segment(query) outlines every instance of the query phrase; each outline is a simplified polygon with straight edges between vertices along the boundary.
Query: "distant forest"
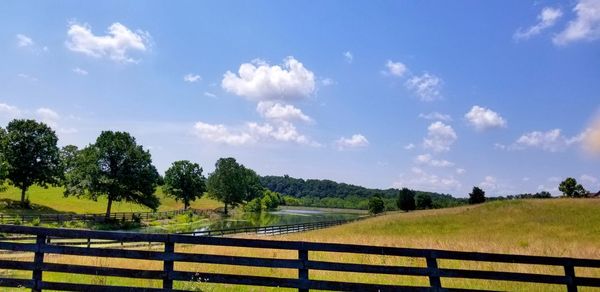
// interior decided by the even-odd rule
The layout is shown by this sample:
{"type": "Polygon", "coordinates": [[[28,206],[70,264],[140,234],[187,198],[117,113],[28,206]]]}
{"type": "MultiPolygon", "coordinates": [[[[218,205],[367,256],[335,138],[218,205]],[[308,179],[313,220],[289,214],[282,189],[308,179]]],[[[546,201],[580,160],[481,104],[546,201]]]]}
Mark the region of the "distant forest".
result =
{"type": "MultiPolygon", "coordinates": [[[[283,176],[266,176],[260,177],[261,184],[269,190],[280,193],[284,196],[286,205],[295,205],[319,207],[368,209],[368,201],[371,196],[380,195],[383,199],[387,210],[397,210],[397,206],[396,202],[399,194],[399,189],[390,188],[388,189],[371,189],[359,186],[343,183],[338,183],[330,180],[306,179],[294,178],[287,175],[283,176]]],[[[424,193],[429,195],[432,199],[433,208],[440,208],[449,207],[467,204],[467,199],[455,198],[448,194],[443,194],[432,192],[424,192],[415,190],[416,194],[424,193]]]]}

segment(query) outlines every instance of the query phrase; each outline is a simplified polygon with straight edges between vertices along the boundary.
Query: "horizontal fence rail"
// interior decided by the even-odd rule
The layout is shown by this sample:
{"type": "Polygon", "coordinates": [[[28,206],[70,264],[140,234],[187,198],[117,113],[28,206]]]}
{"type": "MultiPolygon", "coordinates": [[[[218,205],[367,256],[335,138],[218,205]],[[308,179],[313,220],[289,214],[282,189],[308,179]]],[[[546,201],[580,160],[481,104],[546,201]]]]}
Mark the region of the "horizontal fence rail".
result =
{"type": "Polygon", "coordinates": [[[173,291],[174,281],[200,281],[210,283],[232,284],[271,287],[294,288],[300,291],[318,290],[359,291],[477,291],[460,288],[445,288],[440,279],[469,279],[492,280],[563,285],[569,291],[577,291],[578,287],[600,287],[600,278],[575,275],[576,268],[600,268],[600,259],[585,259],[485,253],[341,244],[197,236],[178,234],[143,234],[137,233],[60,229],[7,225],[0,225],[0,232],[12,234],[32,235],[36,237],[35,243],[19,243],[0,241],[0,250],[25,251],[35,254],[32,262],[4,259],[0,259],[0,269],[31,271],[32,279],[16,279],[0,276],[0,287],[27,287],[33,291],[52,290],[85,291],[173,291]],[[310,271],[325,271],[391,275],[421,276],[429,278],[429,285],[421,287],[407,286],[401,284],[376,284],[320,280],[311,278],[310,271]],[[141,279],[161,280],[163,289],[45,281],[44,274],[48,272],[56,272],[82,275],[111,276],[141,279]],[[85,256],[160,261],[163,268],[159,270],[151,270],[52,263],[46,262],[44,257],[51,255],[85,256]],[[345,253],[365,255],[392,256],[422,258],[427,262],[426,267],[417,267],[333,262],[312,259],[310,255],[314,252],[345,253]],[[198,263],[279,269],[293,269],[298,271],[298,277],[286,278],[178,270],[174,268],[176,263],[198,263]],[[530,273],[483,270],[454,269],[439,267],[439,260],[451,260],[499,263],[512,265],[523,264],[561,267],[565,272],[561,275],[551,275],[530,273]],[[176,247],[180,245],[203,245],[284,250],[294,251],[298,257],[287,259],[177,252],[176,247]],[[133,242],[149,242],[160,243],[165,247],[161,250],[142,250],[63,246],[54,245],[46,240],[49,236],[68,238],[87,238],[133,242]]]}
{"type": "MultiPolygon", "coordinates": [[[[107,219],[105,213],[85,214],[63,214],[59,213],[51,214],[25,215],[17,215],[0,213],[0,224],[13,224],[17,222],[30,222],[37,219],[42,223],[77,221],[87,221],[102,222],[107,219]]],[[[207,209],[201,209],[187,208],[189,209],[184,209],[155,212],[115,212],[110,214],[110,220],[131,221],[135,219],[160,219],[178,215],[189,212],[200,215],[208,215],[214,211],[207,209]]]]}

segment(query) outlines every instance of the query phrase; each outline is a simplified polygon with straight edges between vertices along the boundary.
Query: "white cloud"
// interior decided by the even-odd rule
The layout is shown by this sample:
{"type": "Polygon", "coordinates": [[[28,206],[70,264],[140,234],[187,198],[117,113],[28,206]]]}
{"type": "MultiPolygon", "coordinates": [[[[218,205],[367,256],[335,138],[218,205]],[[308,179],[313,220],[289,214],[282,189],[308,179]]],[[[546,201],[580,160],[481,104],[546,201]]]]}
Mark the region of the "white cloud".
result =
{"type": "Polygon", "coordinates": [[[469,112],[465,114],[465,117],[470,124],[477,130],[480,131],[495,128],[499,128],[506,127],[507,123],[505,119],[501,117],[498,113],[486,108],[475,105],[469,112]]]}
{"type": "Polygon", "coordinates": [[[407,71],[407,68],[403,63],[399,62],[394,62],[390,60],[388,60],[385,65],[387,70],[388,71],[384,71],[384,73],[398,77],[402,77],[407,71]]]}
{"type": "Polygon", "coordinates": [[[554,129],[545,132],[535,131],[523,134],[513,145],[511,145],[505,148],[509,150],[521,150],[527,148],[536,148],[551,152],[565,151],[570,146],[582,142],[587,132],[585,132],[573,137],[566,137],[562,134],[560,129],[554,129]]]}
{"type": "Polygon", "coordinates": [[[259,114],[264,117],[268,119],[275,120],[284,120],[288,121],[293,120],[300,120],[306,122],[312,122],[312,119],[308,116],[304,114],[301,110],[291,105],[286,105],[278,103],[268,101],[258,102],[256,110],[259,114]]]}
{"type": "Polygon", "coordinates": [[[34,44],[33,40],[29,37],[25,35],[21,34],[17,34],[16,36],[17,40],[17,46],[20,47],[28,47],[33,45],[34,44]]]}
{"type": "Polygon", "coordinates": [[[463,168],[456,168],[456,170],[455,170],[457,174],[461,175],[467,172],[466,171],[464,168],[463,168]]]}
{"type": "Polygon", "coordinates": [[[546,29],[552,26],[561,18],[563,14],[561,10],[557,8],[548,7],[544,7],[538,16],[538,23],[526,29],[519,28],[514,34],[513,37],[516,40],[524,39],[528,39],[533,36],[537,35],[546,29]]]}
{"type": "Polygon", "coordinates": [[[232,145],[242,145],[250,143],[255,142],[254,138],[250,134],[242,132],[237,132],[235,133],[231,131],[225,126],[221,124],[210,124],[201,122],[197,122],[194,126],[194,133],[202,139],[207,141],[232,145]]]}
{"type": "Polygon", "coordinates": [[[0,103],[0,121],[6,121],[6,122],[19,117],[21,115],[21,111],[17,107],[9,105],[4,103],[0,103]]]}
{"type": "Polygon", "coordinates": [[[583,182],[591,184],[594,184],[598,182],[598,179],[595,177],[590,175],[584,174],[582,176],[581,174],[580,180],[583,182]]]}
{"type": "Polygon", "coordinates": [[[353,54],[349,51],[347,51],[343,53],[344,59],[345,57],[346,62],[351,63],[352,63],[354,58],[353,59],[353,54]]]}
{"type": "Polygon", "coordinates": [[[369,143],[366,137],[361,134],[355,134],[351,136],[353,137],[347,138],[343,137],[339,138],[336,142],[336,145],[339,150],[342,150],[350,148],[360,148],[365,147],[369,145],[369,143]]]}
{"type": "Polygon", "coordinates": [[[428,114],[422,114],[424,113],[419,114],[419,118],[422,118],[428,120],[437,120],[441,121],[450,122],[453,120],[451,116],[447,114],[443,114],[438,112],[432,112],[428,114]]]}
{"type": "Polygon", "coordinates": [[[202,80],[202,77],[200,75],[196,74],[188,73],[183,78],[183,79],[185,82],[194,83],[202,80]]]}
{"type": "Polygon", "coordinates": [[[583,40],[591,41],[600,38],[600,0],[579,0],[579,1],[573,10],[576,14],[576,18],[568,23],[567,27],[553,38],[554,45],[565,45],[571,42],[583,40]]]}
{"type": "Polygon", "coordinates": [[[415,148],[416,146],[412,143],[410,143],[404,146],[405,151],[406,150],[411,150],[415,148]]]}
{"type": "Polygon", "coordinates": [[[89,26],[85,24],[71,23],[67,32],[68,38],[66,45],[69,50],[87,55],[92,57],[99,58],[106,57],[114,61],[121,62],[138,62],[127,54],[131,51],[136,51],[143,52],[148,49],[150,36],[149,33],[142,31],[133,31],[121,24],[117,22],[108,27],[107,35],[94,35],[89,26]]]}
{"type": "Polygon", "coordinates": [[[20,73],[16,75],[19,77],[30,81],[31,81],[35,82],[39,80],[35,77],[27,74],[21,73],[20,73]]]}
{"type": "Polygon", "coordinates": [[[72,71],[77,74],[80,75],[84,76],[88,75],[88,72],[85,70],[78,67],[77,67],[72,70],[72,71]]]}
{"type": "Polygon", "coordinates": [[[434,159],[432,155],[430,154],[423,154],[415,157],[415,163],[419,164],[432,166],[435,167],[451,167],[455,164],[446,160],[440,160],[434,159]]]}
{"type": "Polygon", "coordinates": [[[593,155],[600,155],[600,116],[594,121],[592,122],[588,129],[587,129],[583,138],[583,147],[585,151],[593,155]]]}
{"type": "Polygon", "coordinates": [[[286,142],[292,142],[312,146],[320,146],[318,143],[311,140],[298,132],[295,126],[291,123],[283,121],[275,124],[265,123],[266,124],[248,123],[243,127],[236,130],[232,130],[226,126],[221,124],[210,124],[201,122],[197,122],[194,126],[194,133],[202,139],[209,142],[225,144],[236,146],[251,144],[266,140],[272,140],[286,142]]]}
{"type": "Polygon", "coordinates": [[[413,167],[409,173],[400,175],[399,179],[393,183],[393,187],[400,188],[404,187],[426,191],[443,192],[455,191],[459,190],[462,186],[460,182],[452,176],[441,176],[425,172],[421,168],[413,167]]]}
{"type": "Polygon", "coordinates": [[[428,133],[426,138],[424,138],[423,145],[426,149],[430,149],[435,152],[441,152],[450,150],[450,146],[457,140],[457,136],[455,132],[451,126],[447,125],[440,121],[436,121],[428,126],[428,133]]]}
{"type": "Polygon", "coordinates": [[[212,98],[217,98],[217,95],[213,94],[215,93],[208,92],[204,92],[204,96],[212,98]]]}
{"type": "Polygon", "coordinates": [[[38,108],[35,112],[36,118],[40,120],[61,134],[71,134],[79,132],[74,128],[65,128],[61,127],[59,122],[62,118],[57,112],[49,108],[38,108]]]}
{"type": "Polygon", "coordinates": [[[330,86],[335,84],[335,81],[333,79],[329,78],[325,78],[321,80],[321,84],[324,86],[330,86]]]}
{"type": "Polygon", "coordinates": [[[414,76],[408,80],[407,80],[405,84],[406,88],[414,92],[418,96],[421,101],[426,101],[428,102],[440,99],[442,98],[441,89],[443,82],[440,78],[434,75],[427,73],[425,73],[419,76],[414,76]]]}
{"type": "Polygon", "coordinates": [[[257,101],[266,100],[288,100],[301,99],[309,96],[315,91],[315,78],[313,72],[305,68],[303,64],[292,57],[289,57],[284,60],[283,66],[275,65],[271,66],[260,60],[255,60],[250,63],[241,64],[237,75],[229,71],[225,72],[221,85],[223,89],[239,96],[243,96],[249,99],[257,101]]]}
{"type": "Polygon", "coordinates": [[[485,191],[489,191],[491,192],[495,191],[498,187],[497,179],[495,177],[491,176],[486,176],[482,182],[480,183],[479,184],[480,189],[481,188],[485,191]]]}

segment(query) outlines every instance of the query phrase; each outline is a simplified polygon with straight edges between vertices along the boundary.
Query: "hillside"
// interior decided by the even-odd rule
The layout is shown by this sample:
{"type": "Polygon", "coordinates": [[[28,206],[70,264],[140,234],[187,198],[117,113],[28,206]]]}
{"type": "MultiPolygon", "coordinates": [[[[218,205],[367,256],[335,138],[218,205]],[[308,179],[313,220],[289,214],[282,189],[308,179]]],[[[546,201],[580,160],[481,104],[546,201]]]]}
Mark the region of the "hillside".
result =
{"type": "Polygon", "coordinates": [[[548,200],[529,200],[497,201],[475,206],[466,206],[437,210],[418,211],[407,213],[394,213],[342,226],[300,234],[285,236],[288,240],[303,240],[325,242],[335,242],[457,250],[562,256],[569,256],[589,258],[600,258],[600,199],[550,199],[548,200]]]}
{"type": "MultiPolygon", "coordinates": [[[[20,190],[10,186],[6,191],[0,193],[0,212],[5,213],[10,213],[18,211],[21,214],[54,213],[102,213],[106,211],[107,202],[105,198],[101,198],[95,201],[73,197],[63,197],[63,187],[50,187],[47,189],[37,186],[32,186],[27,193],[34,209],[25,211],[5,208],[7,203],[11,203],[20,200],[20,190]]],[[[141,212],[150,211],[150,209],[140,205],[123,202],[114,202],[112,208],[112,212],[141,212]]],[[[160,211],[173,210],[183,208],[183,204],[163,195],[161,189],[157,188],[157,193],[161,201],[160,211]]],[[[219,202],[209,199],[203,198],[192,203],[191,207],[196,208],[209,208],[211,209],[223,206],[219,202]]]]}
{"type": "MultiPolygon", "coordinates": [[[[300,204],[307,206],[329,207],[350,208],[359,208],[366,209],[368,198],[374,195],[379,195],[383,197],[386,202],[387,209],[396,209],[395,203],[399,190],[394,188],[384,189],[372,189],[345,183],[340,183],[329,180],[308,179],[294,178],[286,175],[284,176],[264,176],[260,178],[261,184],[272,191],[300,199],[300,204]]],[[[462,205],[466,203],[466,199],[460,199],[452,197],[451,195],[432,192],[425,192],[416,190],[415,194],[427,194],[431,196],[433,204],[436,208],[462,205]]]]}

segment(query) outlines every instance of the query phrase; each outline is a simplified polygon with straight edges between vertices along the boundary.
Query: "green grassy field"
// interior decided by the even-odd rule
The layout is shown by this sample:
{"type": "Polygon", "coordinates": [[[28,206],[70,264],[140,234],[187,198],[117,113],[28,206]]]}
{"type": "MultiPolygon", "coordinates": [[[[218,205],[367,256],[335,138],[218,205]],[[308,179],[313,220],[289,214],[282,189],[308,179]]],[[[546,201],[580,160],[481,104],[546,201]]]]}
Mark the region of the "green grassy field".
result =
{"type": "MultiPolygon", "coordinates": [[[[473,206],[405,213],[393,213],[345,225],[315,231],[270,237],[259,237],[263,239],[348,243],[387,246],[443,249],[451,250],[575,257],[600,259],[600,200],[588,199],[557,199],[553,200],[527,200],[496,202],[473,206]]],[[[311,271],[310,278],[340,281],[408,285],[428,285],[427,277],[419,277],[311,271]]],[[[308,256],[314,260],[400,266],[425,266],[424,259],[416,258],[312,252],[308,256]]],[[[453,279],[441,279],[444,287],[454,287],[519,291],[565,291],[565,286],[551,285],[523,284],[504,281],[484,281],[453,279]]],[[[200,271],[244,275],[256,275],[282,277],[297,277],[297,271],[286,269],[251,268],[221,265],[176,263],[175,270],[200,271]]],[[[180,252],[235,255],[269,258],[296,258],[297,254],[292,251],[283,251],[259,248],[232,248],[213,246],[183,246],[175,248],[180,252]]],[[[440,266],[446,268],[473,269],[562,275],[562,268],[531,265],[517,265],[448,261],[441,260],[440,266]]],[[[75,256],[50,256],[47,260],[52,262],[143,269],[161,269],[162,262],[115,259],[91,258],[75,256]]],[[[160,281],[135,280],[115,277],[82,276],[54,273],[46,273],[43,278],[52,281],[99,283],[113,285],[133,285],[143,287],[160,287],[160,281]]],[[[205,291],[271,291],[265,288],[178,282],[175,288],[198,289],[205,291]]],[[[577,275],[600,277],[600,269],[577,269],[577,275]]],[[[17,273],[9,276],[29,277],[31,273],[17,273]]]]}
{"type": "MultiPolygon", "coordinates": [[[[6,191],[0,193],[0,212],[7,214],[12,214],[16,213],[20,214],[31,215],[42,213],[103,213],[106,211],[107,201],[104,197],[96,201],[85,199],[80,199],[76,197],[63,197],[63,187],[50,187],[46,189],[38,186],[32,186],[27,193],[30,201],[33,207],[31,210],[12,209],[6,208],[7,202],[20,201],[20,190],[10,186],[6,191]]],[[[114,202],[112,206],[112,212],[140,212],[151,211],[150,209],[140,205],[124,202],[114,202]]],[[[183,208],[183,204],[163,195],[162,191],[159,187],[156,192],[162,202],[159,211],[174,210],[183,208]]],[[[190,205],[194,208],[211,209],[222,207],[222,204],[217,201],[203,197],[190,205]]]]}

